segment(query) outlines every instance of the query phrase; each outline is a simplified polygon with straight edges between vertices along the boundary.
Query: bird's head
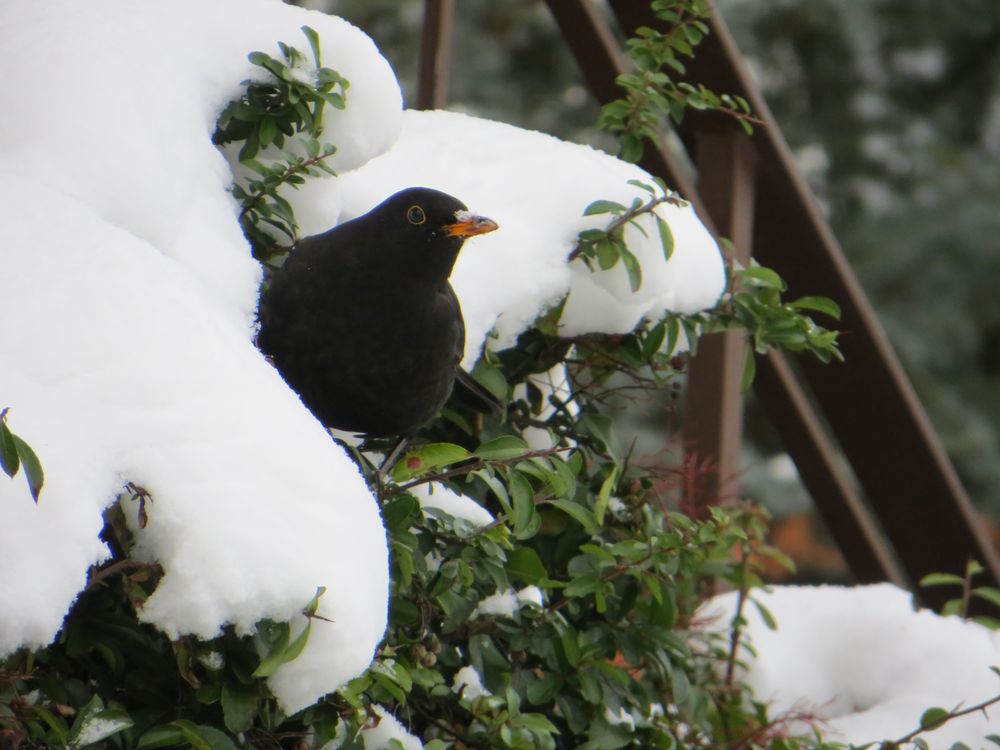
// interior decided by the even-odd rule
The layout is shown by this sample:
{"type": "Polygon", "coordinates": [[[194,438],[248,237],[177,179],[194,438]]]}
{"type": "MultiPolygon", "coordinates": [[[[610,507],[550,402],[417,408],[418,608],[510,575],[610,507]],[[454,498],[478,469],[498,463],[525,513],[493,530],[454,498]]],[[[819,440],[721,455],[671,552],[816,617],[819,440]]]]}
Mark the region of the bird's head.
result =
{"type": "Polygon", "coordinates": [[[447,278],[464,241],[470,237],[494,231],[498,228],[496,222],[473,213],[458,199],[441,191],[423,187],[416,187],[403,190],[391,196],[370,212],[382,230],[392,234],[395,245],[408,255],[410,260],[429,271],[433,269],[447,278]]]}

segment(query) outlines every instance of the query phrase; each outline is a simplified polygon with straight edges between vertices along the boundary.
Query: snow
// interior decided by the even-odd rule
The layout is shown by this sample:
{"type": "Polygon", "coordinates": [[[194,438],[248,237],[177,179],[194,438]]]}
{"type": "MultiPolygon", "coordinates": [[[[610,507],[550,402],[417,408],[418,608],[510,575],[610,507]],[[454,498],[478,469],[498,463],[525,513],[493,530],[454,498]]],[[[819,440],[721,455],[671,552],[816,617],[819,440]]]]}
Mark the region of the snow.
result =
{"type": "MultiPolygon", "coordinates": [[[[756,698],[770,704],[772,718],[792,709],[811,711],[823,720],[820,726],[826,739],[857,744],[901,738],[918,727],[921,713],[934,706],[950,710],[960,705],[968,707],[1000,694],[1000,681],[988,667],[1000,664],[1000,643],[985,627],[953,617],[942,617],[928,610],[914,610],[909,593],[888,583],[852,588],[829,586],[807,587],[776,587],[769,593],[757,591],[752,595],[771,611],[778,623],[777,631],[769,630],[753,604],[744,605],[748,638],[758,653],[755,659],[746,649],[739,654],[749,662],[746,678],[756,698]]],[[[971,747],[983,747],[983,737],[1000,729],[1000,705],[960,718],[922,736],[934,749],[962,741],[971,747]]],[[[729,592],[703,605],[698,617],[713,617],[713,629],[727,629],[736,605],[736,592],[729,592]]]]}
{"type": "MultiPolygon", "coordinates": [[[[542,396],[541,410],[532,416],[539,421],[546,421],[556,413],[557,408],[550,400],[554,398],[565,405],[565,409],[571,414],[576,415],[580,407],[572,397],[572,390],[565,364],[559,363],[544,373],[538,373],[528,376],[525,381],[517,384],[512,391],[514,400],[527,399],[527,382],[531,383],[538,388],[542,396]]],[[[546,450],[555,446],[559,440],[549,430],[533,426],[529,426],[521,431],[522,436],[533,450],[546,450]]]]}
{"type": "Polygon", "coordinates": [[[490,524],[495,520],[492,514],[473,499],[459,494],[440,483],[429,483],[413,487],[410,492],[416,497],[422,508],[440,510],[457,519],[464,519],[477,528],[490,524]]]}
{"type": "MultiPolygon", "coordinates": [[[[0,111],[0,251],[6,283],[0,299],[0,407],[9,406],[8,425],[35,449],[47,473],[39,504],[32,503],[21,477],[0,483],[0,653],[50,644],[93,567],[110,554],[100,539],[103,512],[130,481],[149,491],[147,527],[138,529],[136,501],[122,501],[136,539],[135,558],[160,564],[165,574],[139,615],[169,636],[215,637],[227,625],[248,634],[263,617],[305,626],[300,610],[325,586],[306,650],[269,679],[285,711],[301,709],[365,669],[385,629],[388,583],[386,540],[375,501],[353,464],[252,344],[260,272],[239,229],[229,161],[210,143],[218,112],[242,90],[241,81],[261,74],[246,58],[255,49],[277,56],[279,40],[307,50],[300,26],[310,24],[323,40],[323,62],[350,80],[347,111],[327,114],[325,139],[340,147],[332,165],[345,176],[292,194],[303,230],[319,231],[380,201],[397,187],[424,182],[447,189],[502,224],[500,232],[471,240],[454,273],[469,327],[466,365],[474,359],[495,326],[497,348],[506,345],[545,307],[569,293],[563,332],[622,331],[666,308],[687,312],[713,304],[723,285],[718,249],[689,208],[660,207],[678,239],[674,258],[665,263],[656,239],[632,247],[646,270],[642,290],[631,295],[621,267],[597,274],[565,261],[578,231],[607,220],[580,215],[590,201],[645,195],[625,181],[645,177],[641,170],[590,149],[496,123],[444,113],[405,113],[394,74],[368,37],[342,20],[269,0],[180,0],[170,3],[128,0],[8,0],[0,5],[0,111]]],[[[439,488],[432,502],[463,503],[439,488]]],[[[462,518],[476,512],[465,502],[462,518]]]]}
{"type": "Polygon", "coordinates": [[[630,732],[635,730],[635,718],[623,708],[619,706],[617,711],[612,711],[611,707],[606,707],[604,713],[604,717],[607,722],[612,725],[620,725],[626,727],[630,732]]]}
{"type": "Polygon", "coordinates": [[[496,592],[480,601],[472,616],[496,616],[515,617],[523,604],[533,604],[539,606],[543,605],[543,598],[541,590],[533,585],[529,585],[516,592],[512,589],[506,589],[496,592]]]}
{"type": "Polygon", "coordinates": [[[397,740],[405,750],[421,750],[423,746],[419,739],[407,731],[393,715],[378,705],[372,705],[372,710],[378,723],[373,727],[364,729],[361,733],[365,750],[387,750],[393,740],[397,740]]]}
{"type": "Polygon", "coordinates": [[[494,349],[507,348],[544,308],[569,295],[561,323],[561,333],[568,336],[592,332],[623,333],[632,330],[644,317],[659,319],[665,311],[694,312],[714,305],[724,288],[723,263],[715,242],[690,208],[662,204],[656,211],[669,223],[677,243],[671,259],[665,262],[654,220],[646,215],[641,222],[648,236],[630,227],[625,239],[642,264],[644,282],[636,294],[631,293],[623,266],[593,273],[580,261],[565,263],[580,230],[605,227],[608,215],[583,217],[583,210],[596,199],[609,199],[628,205],[634,196],[647,200],[647,194],[627,181],[652,179],[643,170],[594,149],[502,123],[444,111],[425,112],[408,110],[404,114],[401,135],[389,151],[342,177],[344,217],[363,214],[393,192],[410,185],[425,185],[456,195],[473,211],[498,221],[501,230],[469,240],[452,273],[452,283],[462,303],[467,331],[465,367],[474,364],[490,331],[495,329],[494,349]]]}
{"type": "Polygon", "coordinates": [[[479,674],[474,667],[470,665],[466,665],[458,670],[454,675],[452,688],[455,693],[459,694],[462,698],[473,701],[482,696],[491,694],[483,685],[479,674]]]}
{"type": "Polygon", "coordinates": [[[260,274],[236,221],[228,165],[209,141],[217,113],[254,71],[245,56],[255,48],[275,52],[277,39],[305,47],[299,26],[310,23],[324,40],[325,59],[357,85],[351,111],[335,126],[353,167],[389,144],[398,129],[400,95],[393,74],[367,37],[340,20],[264,0],[160,3],[111,0],[87,3],[11,0],[0,5],[0,59],[10,77],[0,89],[0,110],[18,115],[0,120],[0,230],[5,286],[0,302],[0,399],[10,408],[9,425],[37,451],[47,476],[38,506],[31,503],[21,478],[0,484],[0,652],[46,645],[54,638],[91,565],[106,558],[101,513],[128,479],[151,492],[148,527],[138,533],[137,557],[161,563],[166,574],[140,615],[172,637],[188,632],[209,639],[228,623],[247,633],[260,618],[290,619],[325,585],[320,613],[304,655],[279,669],[271,683],[287,710],[300,708],[365,669],[384,631],[388,580],[385,538],[375,502],[351,463],[252,345],[252,325],[260,274]]]}

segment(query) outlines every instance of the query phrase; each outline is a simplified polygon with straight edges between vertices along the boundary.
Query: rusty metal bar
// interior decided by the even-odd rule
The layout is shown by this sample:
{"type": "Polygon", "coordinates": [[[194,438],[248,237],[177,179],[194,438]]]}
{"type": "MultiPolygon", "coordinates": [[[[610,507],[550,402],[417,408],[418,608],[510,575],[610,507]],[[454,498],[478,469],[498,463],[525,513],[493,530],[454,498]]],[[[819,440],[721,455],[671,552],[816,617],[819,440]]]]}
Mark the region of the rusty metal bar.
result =
{"type": "Polygon", "coordinates": [[[442,108],[447,104],[450,72],[452,41],[452,29],[454,14],[455,0],[425,0],[425,6],[420,51],[416,108],[424,110],[442,108]]]}
{"type": "Polygon", "coordinates": [[[829,439],[784,354],[773,350],[768,356],[758,359],[754,390],[797,467],[801,481],[814,501],[818,512],[831,536],[841,551],[854,578],[861,584],[888,580],[904,588],[910,586],[871,513],[842,468],[840,455],[829,439]]]}
{"type": "MultiPolygon", "coordinates": [[[[760,261],[777,269],[795,291],[835,298],[843,310],[841,345],[847,364],[824,366],[804,357],[801,369],[908,575],[914,581],[934,571],[961,572],[970,557],[984,564],[995,586],[1000,580],[1000,557],[992,547],[955,472],[859,284],[802,178],[798,176],[788,147],[742,62],[729,31],[717,14],[710,21],[711,32],[688,67],[688,77],[714,90],[744,96],[762,121],[753,140],[759,155],[758,185],[754,227],[754,251],[760,261]]],[[[611,1],[611,5],[624,29],[660,25],[646,2],[611,1]]],[[[689,143],[709,117],[687,117],[679,131],[689,143]]],[[[931,605],[940,606],[951,593],[931,588],[922,594],[931,605]]]]}
{"type": "MultiPolygon", "coordinates": [[[[709,470],[695,476],[693,504],[697,510],[738,496],[742,434],[743,400],[741,382],[747,343],[743,332],[732,331],[705,337],[700,341],[697,354],[689,362],[684,424],[685,452],[703,466],[707,457],[709,470]]],[[[705,131],[698,136],[696,163],[700,177],[698,190],[706,211],[713,218],[719,233],[730,238],[738,261],[746,265],[751,255],[755,171],[755,153],[746,138],[731,127],[716,131],[705,131]]]]}

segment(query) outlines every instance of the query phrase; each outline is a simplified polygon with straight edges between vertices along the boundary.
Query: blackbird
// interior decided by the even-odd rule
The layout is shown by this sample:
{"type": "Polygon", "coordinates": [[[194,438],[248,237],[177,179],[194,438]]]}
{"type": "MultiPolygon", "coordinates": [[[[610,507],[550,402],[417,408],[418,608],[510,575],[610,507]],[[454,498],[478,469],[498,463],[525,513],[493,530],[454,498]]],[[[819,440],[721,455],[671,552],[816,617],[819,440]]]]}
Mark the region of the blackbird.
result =
{"type": "Polygon", "coordinates": [[[410,436],[440,409],[451,395],[456,379],[491,399],[459,366],[464,351],[465,327],[460,305],[448,279],[465,239],[497,229],[497,223],[471,213],[458,199],[437,190],[417,186],[398,192],[364,215],[300,241],[262,293],[259,306],[259,346],[306,405],[324,425],[373,437],[410,436]]]}

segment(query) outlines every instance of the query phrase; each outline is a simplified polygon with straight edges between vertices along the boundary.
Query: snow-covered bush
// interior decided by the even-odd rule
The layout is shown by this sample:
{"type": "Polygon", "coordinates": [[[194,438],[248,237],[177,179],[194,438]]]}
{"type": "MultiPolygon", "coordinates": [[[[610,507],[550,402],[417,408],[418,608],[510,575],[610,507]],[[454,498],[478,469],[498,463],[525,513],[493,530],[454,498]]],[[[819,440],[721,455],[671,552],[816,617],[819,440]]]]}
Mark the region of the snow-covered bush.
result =
{"type": "MultiPolygon", "coordinates": [[[[824,301],[784,302],[782,281],[767,268],[725,269],[713,240],[681,198],[631,164],[538,134],[447,113],[402,113],[392,73],[365,36],[342,22],[266,0],[159,3],[100,0],[80,14],[75,3],[13,0],[0,9],[0,46],[13,82],[6,105],[21,115],[0,145],[0,175],[13,286],[2,296],[0,398],[11,398],[16,429],[1,432],[5,472],[13,473],[12,444],[34,490],[46,468],[37,506],[14,482],[0,489],[0,649],[0,740],[3,746],[149,748],[455,747],[568,748],[748,746],[774,727],[715,656],[740,645],[700,628],[694,614],[719,580],[745,593],[757,583],[766,523],[758,510],[740,505],[684,514],[684,470],[641,466],[616,434],[608,399],[624,389],[657,391],[676,383],[699,336],[724,328],[748,330],[758,351],[775,344],[828,359],[836,355],[835,334],[815,325],[801,310],[836,311],[824,301]],[[295,238],[362,212],[389,193],[411,184],[430,184],[454,193],[503,227],[466,250],[453,276],[469,329],[466,364],[506,405],[504,415],[484,417],[455,404],[427,426],[385,482],[375,481],[368,454],[329,439],[252,345],[252,313],[262,275],[243,236],[267,262],[295,238]],[[64,70],[29,55],[22,39],[39,28],[75,50],[88,84],[149,98],[124,104],[74,88],[63,95],[78,120],[46,117],[64,70]],[[295,50],[292,35],[305,23],[311,55],[295,50]],[[281,58],[253,51],[282,37],[281,58]],[[115,106],[108,118],[121,132],[93,124],[115,106]]],[[[674,43],[647,36],[649,84],[663,85],[655,70],[701,33],[688,7],[674,43]]],[[[696,102],[741,112],[740,104],[699,89],[696,102]]],[[[631,155],[644,130],[617,119],[631,155]]]]}

